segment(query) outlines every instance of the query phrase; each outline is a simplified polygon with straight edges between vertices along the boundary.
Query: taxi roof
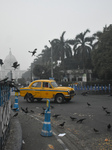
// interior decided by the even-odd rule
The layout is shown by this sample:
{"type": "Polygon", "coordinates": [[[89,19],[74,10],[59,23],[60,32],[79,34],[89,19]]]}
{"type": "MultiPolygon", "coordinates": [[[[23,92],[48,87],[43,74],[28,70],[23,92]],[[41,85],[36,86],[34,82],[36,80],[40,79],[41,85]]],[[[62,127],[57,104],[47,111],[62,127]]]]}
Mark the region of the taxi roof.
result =
{"type": "Polygon", "coordinates": [[[41,79],[37,80],[32,81],[34,82],[40,81],[43,82],[55,82],[55,80],[45,79],[41,79]]]}

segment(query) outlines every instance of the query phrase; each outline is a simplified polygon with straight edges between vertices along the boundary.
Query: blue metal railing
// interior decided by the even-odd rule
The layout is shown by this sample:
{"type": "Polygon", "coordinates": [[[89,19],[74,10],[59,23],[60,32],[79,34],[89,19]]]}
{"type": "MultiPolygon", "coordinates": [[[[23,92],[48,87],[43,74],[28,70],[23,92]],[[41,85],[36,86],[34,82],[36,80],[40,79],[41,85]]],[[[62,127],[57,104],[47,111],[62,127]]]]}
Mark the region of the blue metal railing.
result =
{"type": "Polygon", "coordinates": [[[6,84],[2,85],[4,84],[0,84],[0,106],[4,105],[5,102],[9,100],[10,96],[10,87],[6,84]]]}
{"type": "Polygon", "coordinates": [[[11,105],[10,98],[10,88],[7,82],[3,83],[0,83],[0,117],[1,115],[0,120],[0,149],[2,150],[5,144],[5,142],[7,138],[9,130],[10,122],[10,108],[11,110],[10,105],[11,105]]]}
{"type": "Polygon", "coordinates": [[[90,91],[102,91],[109,92],[109,94],[112,90],[112,88],[110,84],[108,86],[104,85],[98,86],[100,85],[93,85],[95,86],[90,85],[89,87],[89,85],[85,86],[86,85],[83,86],[75,85],[71,85],[69,86],[74,88],[74,90],[79,91],[85,91],[83,90],[90,91]]]}

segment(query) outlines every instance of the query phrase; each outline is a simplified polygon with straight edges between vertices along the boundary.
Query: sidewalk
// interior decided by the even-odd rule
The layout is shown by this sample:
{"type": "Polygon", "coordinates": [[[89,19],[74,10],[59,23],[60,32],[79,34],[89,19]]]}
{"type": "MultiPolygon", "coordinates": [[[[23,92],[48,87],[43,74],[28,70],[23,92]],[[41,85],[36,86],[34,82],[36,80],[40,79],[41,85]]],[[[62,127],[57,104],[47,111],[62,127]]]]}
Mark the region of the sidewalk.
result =
{"type": "Polygon", "coordinates": [[[5,150],[21,150],[22,146],[22,131],[21,126],[19,120],[15,118],[11,118],[10,125],[10,129],[8,137],[6,141],[6,143],[4,149],[5,150]]]}

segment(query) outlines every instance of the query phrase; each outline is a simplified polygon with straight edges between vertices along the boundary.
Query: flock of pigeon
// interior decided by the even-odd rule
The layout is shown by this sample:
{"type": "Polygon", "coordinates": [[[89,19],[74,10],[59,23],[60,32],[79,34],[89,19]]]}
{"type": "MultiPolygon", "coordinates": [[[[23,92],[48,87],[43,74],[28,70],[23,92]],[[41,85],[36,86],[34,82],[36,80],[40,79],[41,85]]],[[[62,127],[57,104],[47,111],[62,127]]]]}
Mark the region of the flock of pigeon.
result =
{"type": "MultiPolygon", "coordinates": [[[[78,118],[70,116],[70,118],[72,121],[77,120],[76,123],[82,123],[85,119],[86,121],[86,118],[82,118],[78,120],[76,119],[78,118]]],[[[102,105],[102,109],[105,111],[106,115],[111,115],[111,112],[107,110],[107,107],[103,107],[102,105]]],[[[52,117],[56,119],[60,116],[62,115],[60,114],[56,114],[52,116],[52,117]]],[[[107,127],[108,132],[111,128],[111,126],[110,122],[107,126],[107,127]]],[[[93,130],[95,133],[99,133],[99,130],[98,130],[94,128],[93,129],[93,130]]],[[[43,111],[41,114],[44,115],[45,113],[45,108],[42,107],[43,111]]],[[[64,122],[60,124],[59,125],[59,126],[64,127],[65,122],[64,122]]],[[[91,104],[87,102],[87,106],[90,107],[91,107],[91,104]]],[[[83,92],[83,94],[81,95],[89,93],[87,92],[83,92]]],[[[54,108],[54,106],[51,106],[51,108],[54,108]]]]}
{"type": "MultiPolygon", "coordinates": [[[[86,118],[82,118],[78,120],[77,119],[77,118],[70,116],[70,118],[72,121],[77,120],[76,123],[82,123],[85,119],[86,121],[86,118]]],[[[28,112],[34,113],[34,111],[32,110],[29,111],[27,106],[26,109],[23,109],[21,106],[21,110],[25,113],[30,113],[28,112]]],[[[103,107],[102,105],[102,109],[105,111],[106,115],[111,115],[111,112],[107,110],[107,107],[103,107]]],[[[56,119],[60,116],[62,115],[60,114],[54,114],[52,117],[56,119]]],[[[42,113],[39,114],[43,115],[45,114],[45,109],[46,108],[42,107],[43,110],[42,113]]],[[[108,124],[107,126],[107,130],[110,130],[111,128],[111,124],[108,124]]],[[[64,127],[65,121],[60,124],[59,125],[60,127],[64,127]]],[[[93,131],[97,133],[99,132],[97,129],[93,128],[93,131]]],[[[87,102],[87,106],[90,107],[91,107],[91,104],[87,102]]],[[[50,105],[51,109],[52,109],[55,107],[51,105],[51,107],[50,105]]],[[[15,117],[19,114],[17,113],[13,116],[15,117]]],[[[16,109],[11,109],[14,111],[16,111],[16,109]]]]}

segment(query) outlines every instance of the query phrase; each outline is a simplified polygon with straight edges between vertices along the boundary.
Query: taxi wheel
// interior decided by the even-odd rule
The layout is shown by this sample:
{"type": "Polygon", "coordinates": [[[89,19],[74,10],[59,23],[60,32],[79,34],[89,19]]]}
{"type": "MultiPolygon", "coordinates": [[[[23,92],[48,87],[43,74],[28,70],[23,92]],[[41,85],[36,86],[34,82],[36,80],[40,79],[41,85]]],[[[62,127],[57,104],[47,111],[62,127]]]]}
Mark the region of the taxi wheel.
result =
{"type": "Polygon", "coordinates": [[[64,96],[62,94],[58,94],[55,99],[55,101],[59,104],[63,103],[64,101],[64,96]]]}
{"type": "Polygon", "coordinates": [[[34,102],[34,99],[32,94],[28,93],[26,97],[27,102],[32,103],[30,102],[34,102]]]}

